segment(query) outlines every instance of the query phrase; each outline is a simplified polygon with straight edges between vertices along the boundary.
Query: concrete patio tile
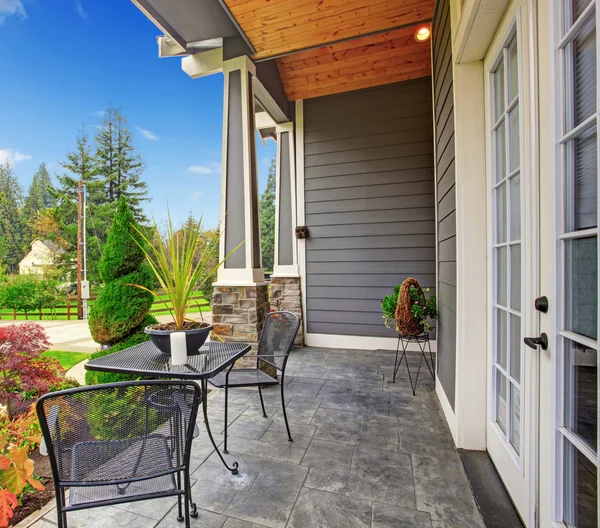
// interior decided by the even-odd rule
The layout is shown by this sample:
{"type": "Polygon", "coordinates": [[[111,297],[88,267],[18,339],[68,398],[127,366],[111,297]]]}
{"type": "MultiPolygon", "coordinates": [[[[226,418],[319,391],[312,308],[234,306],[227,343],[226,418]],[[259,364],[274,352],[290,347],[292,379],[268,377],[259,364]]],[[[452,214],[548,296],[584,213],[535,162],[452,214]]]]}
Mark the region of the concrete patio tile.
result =
{"type": "Polygon", "coordinates": [[[303,446],[295,444],[297,442],[288,442],[287,444],[276,456],[272,457],[275,460],[286,462],[293,464],[300,464],[306,452],[307,448],[303,446]]]}
{"type": "Polygon", "coordinates": [[[352,443],[352,435],[354,434],[346,430],[338,429],[334,427],[318,427],[316,432],[313,438],[320,440],[349,444],[352,443]]]}
{"type": "Polygon", "coordinates": [[[294,378],[311,378],[320,379],[327,370],[325,366],[320,365],[308,364],[303,367],[295,372],[294,378]]]}
{"type": "Polygon", "coordinates": [[[432,528],[431,518],[428,513],[415,510],[407,509],[380,503],[374,501],[373,506],[372,528],[432,528]]]}
{"type": "Polygon", "coordinates": [[[311,424],[320,428],[339,431],[344,431],[350,433],[356,433],[360,432],[363,415],[354,413],[335,410],[321,407],[316,412],[312,420],[311,424]]]}
{"type": "Polygon", "coordinates": [[[270,426],[272,422],[271,418],[244,416],[240,416],[233,424],[229,426],[228,435],[258,440],[270,426]]]}
{"type": "Polygon", "coordinates": [[[411,459],[409,455],[402,453],[382,450],[361,446],[356,446],[353,457],[350,472],[359,475],[365,475],[380,476],[388,473],[395,474],[402,472],[407,475],[412,475],[411,459]]]}
{"type": "Polygon", "coordinates": [[[410,471],[398,470],[394,472],[380,473],[375,475],[367,474],[345,473],[332,471],[326,468],[316,468],[312,467],[305,483],[306,487],[367,500],[372,500],[415,510],[414,485],[410,471]]]}
{"type": "Polygon", "coordinates": [[[236,490],[231,488],[216,485],[213,483],[201,482],[193,488],[192,497],[198,508],[220,514],[224,512],[231,500],[236,495],[236,490]]]}
{"type": "MultiPolygon", "coordinates": [[[[302,424],[289,421],[290,427],[293,436],[297,434],[302,436],[313,437],[316,431],[316,426],[308,424],[302,424]]],[[[268,432],[276,431],[285,433],[287,439],[287,432],[285,424],[283,417],[279,417],[274,420],[267,431],[268,432]]]]}
{"type": "Polygon", "coordinates": [[[239,491],[232,500],[224,514],[253,523],[259,523],[264,526],[271,528],[284,528],[294,505],[294,501],[284,501],[266,496],[260,493],[246,492],[239,491]]]}
{"type": "Polygon", "coordinates": [[[254,494],[260,494],[265,497],[283,501],[295,501],[308,473],[308,468],[293,464],[270,460],[264,466],[251,488],[250,492],[254,494]]]}
{"type": "Polygon", "coordinates": [[[302,395],[312,397],[316,397],[321,388],[325,382],[324,380],[299,377],[293,377],[290,384],[285,386],[285,395],[291,397],[297,395],[302,395]]]}
{"type": "MultiPolygon", "coordinates": [[[[230,388],[228,397],[230,405],[244,404],[254,396],[257,392],[257,388],[245,388],[239,387],[237,388],[230,388]]],[[[213,392],[207,398],[209,407],[224,403],[224,397],[225,393],[224,389],[213,387],[209,385],[213,392]]]]}
{"type": "Polygon", "coordinates": [[[302,465],[316,467],[326,467],[333,471],[349,472],[350,466],[354,449],[354,446],[331,442],[318,440],[313,439],[306,452],[301,462],[302,465]]]}
{"type": "Polygon", "coordinates": [[[231,453],[228,455],[224,455],[230,465],[236,460],[239,464],[239,473],[235,475],[226,470],[217,454],[213,453],[192,475],[192,478],[205,482],[232,489],[239,490],[248,490],[254,482],[261,470],[267,459],[253,456],[236,453],[231,453]]]}
{"type": "MultiPolygon", "coordinates": [[[[149,528],[155,526],[157,522],[156,520],[112,507],[101,507],[92,509],[80,510],[67,513],[67,520],[69,528],[105,528],[109,526],[112,528],[149,528]]],[[[44,516],[44,520],[57,524],[56,508],[44,516]]],[[[175,513],[173,520],[177,522],[175,513]]]]}
{"type": "Polygon", "coordinates": [[[264,528],[264,525],[259,525],[255,523],[233,518],[234,517],[229,517],[223,526],[223,528],[264,528]]]}
{"type": "Polygon", "coordinates": [[[447,527],[462,526],[467,526],[475,528],[483,528],[483,522],[474,501],[470,486],[460,460],[457,454],[446,453],[444,457],[435,458],[415,455],[411,456],[412,460],[415,488],[416,505],[418,510],[429,512],[433,523],[438,522],[446,523],[447,527]]]}
{"type": "MultiPolygon", "coordinates": [[[[114,507],[128,512],[153,519],[158,522],[176,506],[177,502],[177,497],[167,497],[163,498],[155,499],[144,501],[131,502],[115,505],[114,507]]],[[[195,483],[196,483],[195,479],[191,479],[193,497],[197,493],[195,483]]]]}
{"type": "MultiPolygon", "coordinates": [[[[192,472],[212,454],[214,450],[214,448],[206,432],[201,430],[199,436],[192,441],[192,448],[190,454],[190,472],[192,472]]],[[[221,446],[224,439],[224,436],[220,434],[213,434],[213,437],[217,446],[221,446]]]]}
{"type": "MultiPolygon", "coordinates": [[[[263,435],[260,440],[261,442],[265,442],[275,446],[284,447],[291,443],[288,438],[287,431],[278,429],[276,430],[268,429],[263,435]]],[[[294,445],[306,448],[310,443],[312,437],[297,434],[295,426],[297,424],[289,424],[294,445]]]]}
{"type": "Polygon", "coordinates": [[[425,431],[413,428],[404,427],[400,430],[399,437],[399,450],[407,453],[421,455],[440,456],[444,451],[454,453],[455,449],[454,441],[450,432],[437,430],[425,431]]]}
{"type": "Polygon", "coordinates": [[[355,528],[371,528],[372,511],[370,502],[354,498],[316,490],[303,489],[295,505],[288,523],[288,528],[330,528],[334,527],[355,528]]]}
{"type": "MultiPolygon", "coordinates": [[[[225,516],[204,510],[198,509],[198,518],[191,518],[191,526],[201,528],[222,528],[227,519],[225,516]]],[[[162,520],[155,528],[180,528],[185,525],[177,520],[177,516],[175,512],[172,512],[172,515],[169,515],[162,520]]]]}
{"type": "Polygon", "coordinates": [[[267,442],[234,436],[230,436],[228,439],[228,450],[232,453],[236,453],[252,455],[264,458],[270,458],[278,453],[282,448],[281,446],[276,444],[267,442]]]}

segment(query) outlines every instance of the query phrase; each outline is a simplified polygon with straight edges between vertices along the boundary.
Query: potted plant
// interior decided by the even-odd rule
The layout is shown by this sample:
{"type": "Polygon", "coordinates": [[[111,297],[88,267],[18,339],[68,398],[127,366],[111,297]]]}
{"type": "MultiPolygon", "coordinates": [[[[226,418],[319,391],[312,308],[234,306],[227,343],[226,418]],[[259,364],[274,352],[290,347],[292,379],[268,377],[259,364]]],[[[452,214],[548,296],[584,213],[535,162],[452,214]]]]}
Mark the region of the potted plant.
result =
{"type": "MultiPolygon", "coordinates": [[[[164,296],[137,283],[132,285],[150,292],[153,296],[164,301],[173,318],[172,322],[149,325],[144,330],[150,337],[153,343],[165,354],[171,354],[172,334],[184,334],[187,355],[196,355],[206,340],[213,326],[203,321],[196,321],[187,317],[187,313],[193,303],[192,298],[193,293],[199,290],[217,271],[219,267],[241,244],[236,247],[221,261],[215,265],[213,256],[218,249],[219,237],[219,230],[214,230],[208,239],[201,234],[202,221],[192,225],[188,222],[181,230],[175,232],[169,212],[167,232],[163,235],[155,222],[149,237],[136,227],[141,239],[139,244],[161,288],[164,292],[164,296]]],[[[177,341],[184,336],[176,335],[177,341]]]]}
{"type": "Polygon", "coordinates": [[[429,292],[428,288],[423,289],[416,279],[408,277],[401,285],[395,286],[392,294],[383,298],[381,305],[386,326],[391,328],[394,320],[397,332],[407,336],[413,336],[434,330],[428,321],[437,319],[437,304],[435,295],[427,298],[425,294],[429,292]]]}

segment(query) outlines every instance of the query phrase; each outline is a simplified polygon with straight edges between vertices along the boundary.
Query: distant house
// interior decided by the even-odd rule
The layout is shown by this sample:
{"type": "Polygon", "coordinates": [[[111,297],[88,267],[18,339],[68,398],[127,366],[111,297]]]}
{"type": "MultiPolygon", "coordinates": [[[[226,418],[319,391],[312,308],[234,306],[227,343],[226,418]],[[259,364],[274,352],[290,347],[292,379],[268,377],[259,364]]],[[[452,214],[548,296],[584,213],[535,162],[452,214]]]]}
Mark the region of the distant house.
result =
{"type": "Polygon", "coordinates": [[[19,263],[19,274],[42,274],[45,267],[53,265],[57,257],[61,255],[64,251],[61,247],[49,240],[42,241],[38,240],[34,240],[31,244],[31,249],[19,263]]]}

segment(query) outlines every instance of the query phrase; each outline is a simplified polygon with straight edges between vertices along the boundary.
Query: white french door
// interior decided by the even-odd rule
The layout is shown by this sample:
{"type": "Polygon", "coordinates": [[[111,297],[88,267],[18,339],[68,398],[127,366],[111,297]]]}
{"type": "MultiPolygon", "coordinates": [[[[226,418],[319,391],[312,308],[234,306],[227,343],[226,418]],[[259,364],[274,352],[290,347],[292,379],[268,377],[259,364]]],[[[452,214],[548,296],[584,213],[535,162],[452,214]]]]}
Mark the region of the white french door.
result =
{"type": "MultiPolygon", "coordinates": [[[[541,86],[540,99],[549,101],[548,115],[541,116],[541,126],[552,130],[540,144],[543,152],[554,162],[541,177],[541,194],[548,198],[548,208],[541,211],[541,222],[545,227],[540,239],[545,262],[542,266],[542,288],[552,292],[553,317],[542,316],[542,328],[550,337],[550,351],[542,356],[541,377],[543,386],[552,388],[541,393],[543,401],[540,444],[546,463],[541,468],[542,526],[598,527],[598,317],[598,218],[599,200],[598,152],[599,103],[597,58],[599,53],[597,31],[600,14],[597,0],[552,0],[540,6],[540,20],[549,20],[548,54],[552,62],[547,71],[548,86],[541,86]]],[[[545,75],[546,69],[543,65],[540,70],[545,75]]]]}
{"type": "Polygon", "coordinates": [[[537,205],[537,182],[532,169],[531,126],[529,94],[532,89],[530,57],[528,1],[513,1],[507,10],[484,61],[486,80],[486,109],[488,216],[488,403],[487,440],[488,451],[525,524],[532,527],[534,516],[537,424],[537,359],[534,352],[524,347],[523,340],[526,335],[537,335],[538,317],[533,307],[538,284],[537,205]]]}

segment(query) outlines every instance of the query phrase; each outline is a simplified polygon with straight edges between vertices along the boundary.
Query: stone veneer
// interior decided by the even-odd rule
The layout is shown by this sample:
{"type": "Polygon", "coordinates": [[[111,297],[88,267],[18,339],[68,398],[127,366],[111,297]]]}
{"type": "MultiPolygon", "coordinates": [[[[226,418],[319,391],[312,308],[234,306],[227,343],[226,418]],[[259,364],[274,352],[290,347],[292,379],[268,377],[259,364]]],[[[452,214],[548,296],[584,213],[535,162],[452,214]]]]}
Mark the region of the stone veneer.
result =
{"type": "MultiPolygon", "coordinates": [[[[302,322],[302,302],[300,284],[300,278],[296,277],[292,278],[288,277],[272,277],[270,284],[270,304],[271,310],[279,311],[282,310],[289,311],[296,314],[302,322]]],[[[294,344],[300,346],[304,345],[303,323],[301,324],[296,338],[294,344]]]]}
{"type": "Polygon", "coordinates": [[[264,284],[256,286],[238,286],[226,287],[222,286],[214,288],[212,307],[212,319],[215,333],[226,341],[232,341],[247,342],[252,344],[252,351],[236,363],[236,367],[254,367],[257,363],[253,357],[256,353],[259,337],[262,330],[264,319],[269,310],[268,286],[264,284]]]}

